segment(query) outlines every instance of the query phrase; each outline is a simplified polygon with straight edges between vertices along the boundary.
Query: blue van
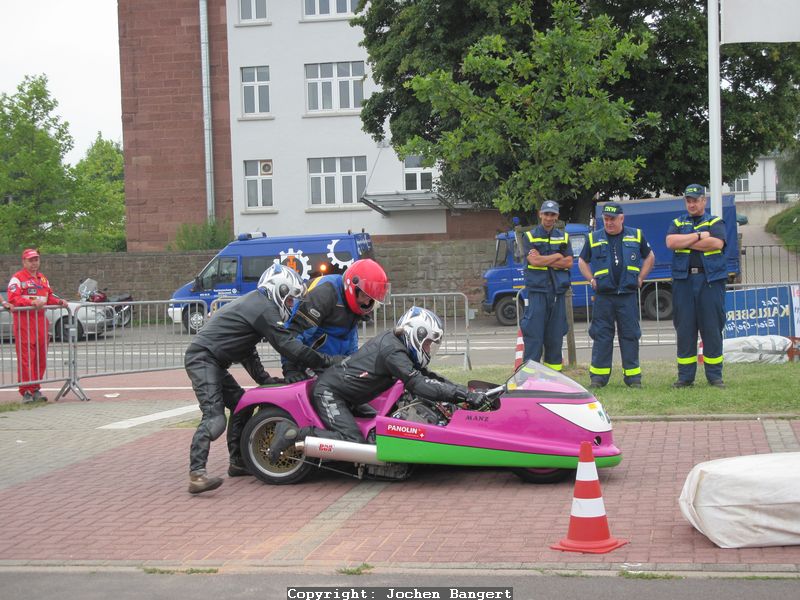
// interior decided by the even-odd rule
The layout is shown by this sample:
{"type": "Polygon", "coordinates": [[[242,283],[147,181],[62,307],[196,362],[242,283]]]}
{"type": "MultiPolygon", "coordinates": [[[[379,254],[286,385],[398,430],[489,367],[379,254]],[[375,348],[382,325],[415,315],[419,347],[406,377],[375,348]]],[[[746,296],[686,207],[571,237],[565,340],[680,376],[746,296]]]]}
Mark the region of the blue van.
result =
{"type": "Polygon", "coordinates": [[[240,234],[236,240],[230,243],[213,258],[191,282],[187,283],[174,292],[167,313],[174,323],[182,323],[187,332],[196,333],[202,326],[214,300],[219,297],[236,297],[254,290],[261,275],[271,264],[278,262],[296,270],[305,282],[322,275],[341,273],[357,259],[372,258],[373,248],[370,235],[366,233],[349,233],[278,237],[268,237],[264,232],[240,234]]]}

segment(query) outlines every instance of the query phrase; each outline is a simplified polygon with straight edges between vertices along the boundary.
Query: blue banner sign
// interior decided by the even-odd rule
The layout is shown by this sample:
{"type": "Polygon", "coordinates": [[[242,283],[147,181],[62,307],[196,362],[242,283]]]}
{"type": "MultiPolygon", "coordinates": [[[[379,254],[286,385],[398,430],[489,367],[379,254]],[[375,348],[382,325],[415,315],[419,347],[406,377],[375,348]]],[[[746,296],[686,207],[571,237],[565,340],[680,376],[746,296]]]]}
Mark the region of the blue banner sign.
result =
{"type": "Polygon", "coordinates": [[[775,286],[728,290],[726,294],[726,323],[724,331],[724,337],[729,338],[759,335],[779,335],[787,337],[795,335],[795,325],[793,297],[791,286],[775,286]]]}

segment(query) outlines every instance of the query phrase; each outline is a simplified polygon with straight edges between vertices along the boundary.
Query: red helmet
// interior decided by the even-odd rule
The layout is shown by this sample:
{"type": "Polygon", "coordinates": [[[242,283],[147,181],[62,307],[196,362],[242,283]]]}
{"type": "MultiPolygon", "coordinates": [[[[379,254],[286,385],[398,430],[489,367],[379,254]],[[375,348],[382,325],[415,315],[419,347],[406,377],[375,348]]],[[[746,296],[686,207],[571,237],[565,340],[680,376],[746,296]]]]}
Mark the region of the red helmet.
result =
{"type": "Polygon", "coordinates": [[[342,275],[343,279],[346,303],[352,312],[363,315],[370,313],[375,307],[377,303],[382,303],[389,289],[388,277],[382,267],[376,262],[370,259],[362,259],[354,262],[342,275]],[[366,303],[359,303],[356,295],[359,290],[371,299],[366,303]]]}

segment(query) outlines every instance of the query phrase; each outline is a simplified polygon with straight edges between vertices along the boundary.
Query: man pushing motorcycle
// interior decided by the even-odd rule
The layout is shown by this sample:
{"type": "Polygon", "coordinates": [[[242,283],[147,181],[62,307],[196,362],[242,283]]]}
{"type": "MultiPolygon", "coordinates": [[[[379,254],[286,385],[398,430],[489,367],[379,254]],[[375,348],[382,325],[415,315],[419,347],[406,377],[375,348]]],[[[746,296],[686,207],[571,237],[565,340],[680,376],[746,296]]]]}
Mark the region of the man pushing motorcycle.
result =
{"type": "MultiPolygon", "coordinates": [[[[255,346],[264,338],[283,356],[295,363],[314,369],[323,369],[335,363],[339,358],[322,354],[305,345],[283,327],[294,302],[302,296],[305,287],[297,272],[276,263],[265,271],[258,283],[257,289],[222,307],[199,332],[187,349],[185,357],[185,367],[200,405],[202,417],[191,443],[189,492],[194,494],[217,489],[224,482],[220,477],[208,477],[206,466],[211,442],[219,437],[226,429],[225,407],[232,413],[244,392],[227,369],[234,363],[240,363],[258,384],[283,383],[283,379],[270,377],[263,367],[255,346]]],[[[232,477],[249,474],[242,463],[239,440],[244,425],[252,413],[253,409],[241,411],[232,418],[227,428],[227,438],[230,460],[228,475],[232,477]]]]}
{"type": "Polygon", "coordinates": [[[288,421],[280,421],[276,427],[269,449],[269,459],[274,463],[278,461],[283,451],[308,436],[365,443],[364,439],[354,419],[353,410],[368,403],[381,393],[387,390],[399,379],[410,393],[431,400],[457,403],[464,402],[477,408],[489,400],[483,392],[469,391],[466,387],[455,384],[427,369],[443,338],[443,327],[438,315],[427,309],[412,306],[398,321],[394,329],[382,333],[367,342],[354,354],[346,358],[339,364],[323,372],[314,386],[312,400],[315,410],[327,429],[308,427],[300,428],[288,421]]]}

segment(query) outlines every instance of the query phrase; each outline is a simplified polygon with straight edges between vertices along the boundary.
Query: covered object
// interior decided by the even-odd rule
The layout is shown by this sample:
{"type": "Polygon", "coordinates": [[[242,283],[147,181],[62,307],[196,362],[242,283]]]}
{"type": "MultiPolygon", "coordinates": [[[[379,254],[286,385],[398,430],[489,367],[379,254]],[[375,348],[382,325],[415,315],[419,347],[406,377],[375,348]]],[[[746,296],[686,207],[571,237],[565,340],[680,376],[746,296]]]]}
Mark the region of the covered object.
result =
{"type": "Polygon", "coordinates": [[[704,462],[695,466],[688,475],[679,499],[681,513],[695,528],[721,548],[731,548],[794,545],[800,544],[800,452],[794,452],[734,457],[704,462]]]}

